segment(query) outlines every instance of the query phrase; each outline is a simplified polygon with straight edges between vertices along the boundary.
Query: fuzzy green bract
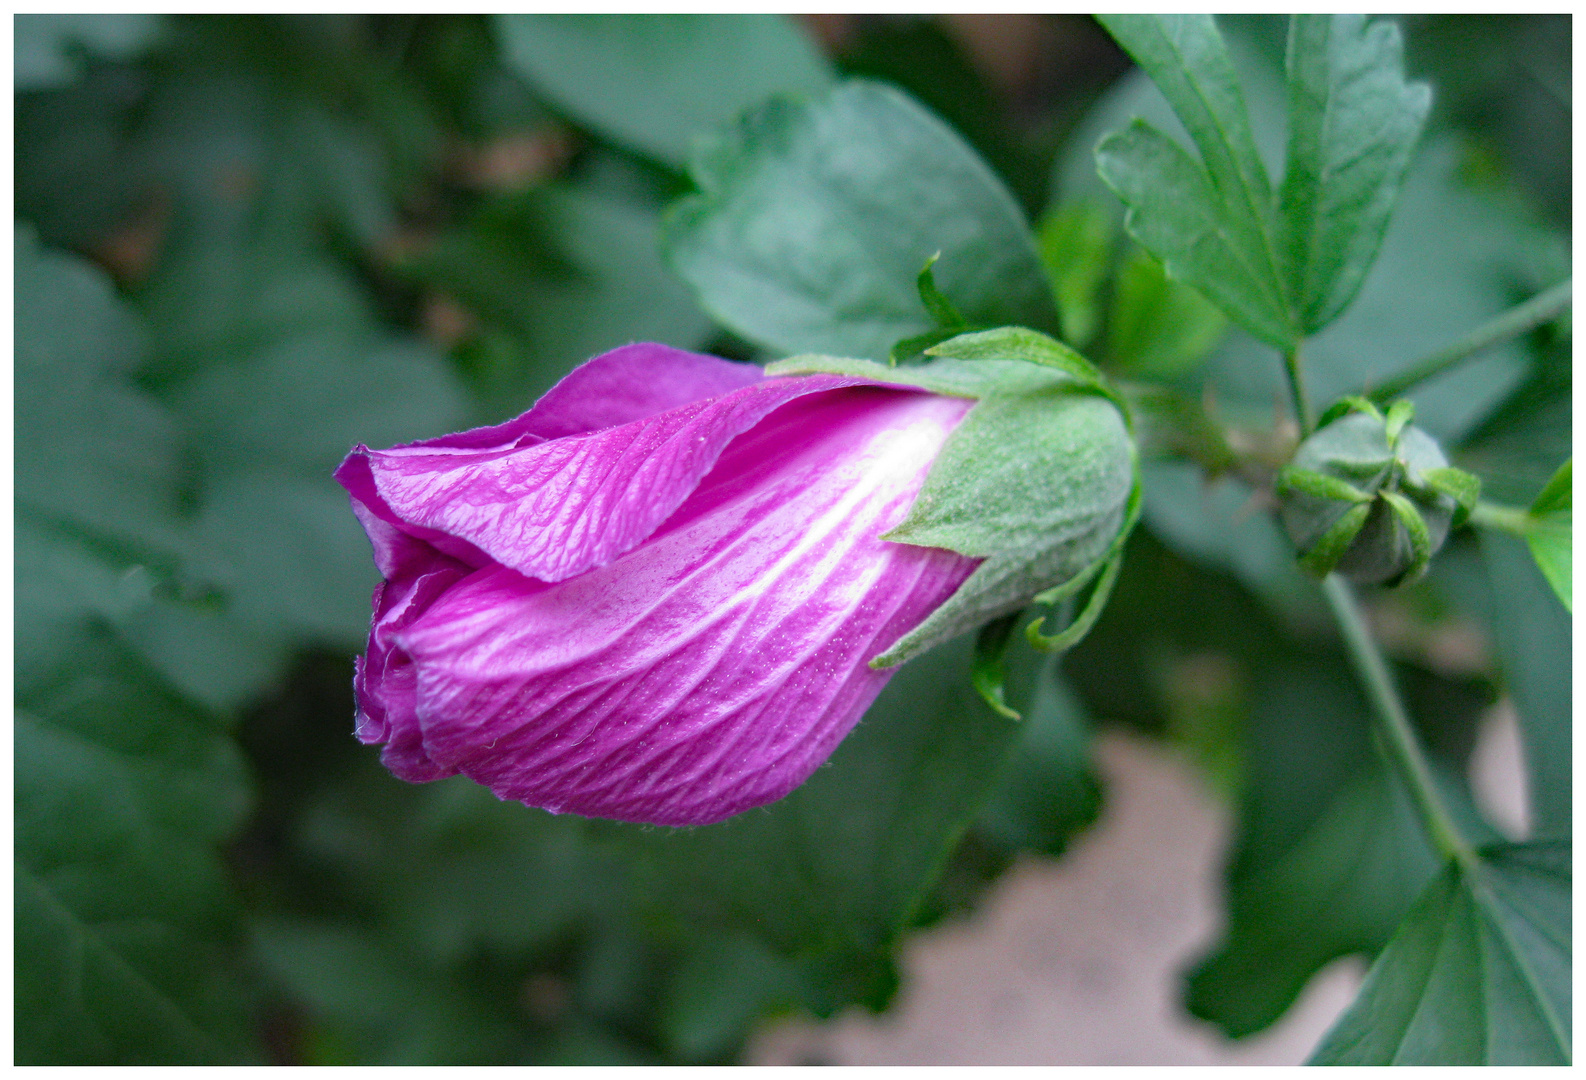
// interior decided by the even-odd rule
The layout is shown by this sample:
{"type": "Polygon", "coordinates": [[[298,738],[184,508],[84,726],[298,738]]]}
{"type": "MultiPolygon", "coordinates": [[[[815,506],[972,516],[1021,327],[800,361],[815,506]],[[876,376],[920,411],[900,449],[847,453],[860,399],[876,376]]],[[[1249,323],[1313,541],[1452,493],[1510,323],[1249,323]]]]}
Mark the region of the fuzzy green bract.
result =
{"type": "Polygon", "coordinates": [[[1061,343],[1023,327],[1007,327],[962,335],[926,350],[938,358],[922,366],[891,368],[861,360],[812,356],[795,357],[770,366],[770,374],[826,373],[862,375],[945,394],[979,398],[979,402],[948,439],[906,519],[883,537],[894,542],[944,548],[985,560],[950,599],[871,664],[875,667],[892,667],[988,621],[1018,612],[1039,595],[1073,582],[1078,588],[1118,553],[1136,486],[1135,452],[1124,414],[1092,364],[1061,343]]]}

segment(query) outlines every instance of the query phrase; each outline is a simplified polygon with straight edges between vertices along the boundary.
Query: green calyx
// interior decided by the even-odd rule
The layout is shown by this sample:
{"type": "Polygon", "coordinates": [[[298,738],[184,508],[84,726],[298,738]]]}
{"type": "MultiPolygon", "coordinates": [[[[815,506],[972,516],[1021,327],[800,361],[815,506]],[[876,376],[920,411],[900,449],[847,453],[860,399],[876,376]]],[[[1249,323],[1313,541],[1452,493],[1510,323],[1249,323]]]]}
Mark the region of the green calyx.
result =
{"type": "MultiPolygon", "coordinates": [[[[883,538],[898,543],[944,548],[984,560],[952,597],[870,663],[876,669],[896,666],[936,645],[992,621],[1008,619],[1032,603],[1057,604],[1095,581],[1087,603],[1069,627],[1052,637],[1041,632],[1041,618],[1027,628],[1026,638],[1039,648],[1064,649],[1076,643],[1096,619],[1117,572],[1123,542],[1139,513],[1138,467],[1126,407],[1098,370],[1084,357],[1046,335],[1018,326],[962,333],[924,349],[925,362],[894,367],[871,361],[802,355],[767,366],[769,375],[824,373],[861,376],[879,382],[979,400],[944,444],[906,518],[883,538]]],[[[1000,711],[998,664],[988,660],[975,682],[1000,711]]],[[[1009,637],[1004,626],[990,655],[999,655],[1009,637]]]]}
{"type": "Polygon", "coordinates": [[[1335,572],[1360,583],[1397,585],[1418,579],[1452,527],[1462,523],[1475,505],[1481,485],[1475,476],[1449,466],[1438,444],[1413,424],[1414,406],[1406,401],[1395,402],[1384,412],[1363,398],[1346,398],[1324,412],[1319,429],[1299,447],[1289,464],[1279,473],[1276,484],[1283,522],[1298,551],[1301,566],[1319,578],[1335,572]]]}

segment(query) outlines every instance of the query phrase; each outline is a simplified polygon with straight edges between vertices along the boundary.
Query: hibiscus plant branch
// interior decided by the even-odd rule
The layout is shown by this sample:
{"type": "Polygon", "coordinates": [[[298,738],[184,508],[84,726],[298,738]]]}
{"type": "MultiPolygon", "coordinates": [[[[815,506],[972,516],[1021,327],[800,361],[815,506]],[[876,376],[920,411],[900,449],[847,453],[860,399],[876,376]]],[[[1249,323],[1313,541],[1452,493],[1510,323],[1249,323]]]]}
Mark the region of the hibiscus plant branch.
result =
{"type": "Polygon", "coordinates": [[[1383,656],[1364,619],[1352,587],[1342,578],[1332,573],[1322,583],[1322,589],[1337,620],[1355,668],[1369,696],[1380,725],[1387,756],[1412,796],[1430,838],[1443,857],[1456,860],[1465,870],[1475,866],[1475,850],[1459,831],[1437,785],[1383,656]]]}
{"type": "Polygon", "coordinates": [[[1370,392],[1369,397],[1378,405],[1385,405],[1415,386],[1446,371],[1500,342],[1528,332],[1556,319],[1568,309],[1572,301],[1572,279],[1565,280],[1487,322],[1449,345],[1427,356],[1413,365],[1404,373],[1370,392]]]}

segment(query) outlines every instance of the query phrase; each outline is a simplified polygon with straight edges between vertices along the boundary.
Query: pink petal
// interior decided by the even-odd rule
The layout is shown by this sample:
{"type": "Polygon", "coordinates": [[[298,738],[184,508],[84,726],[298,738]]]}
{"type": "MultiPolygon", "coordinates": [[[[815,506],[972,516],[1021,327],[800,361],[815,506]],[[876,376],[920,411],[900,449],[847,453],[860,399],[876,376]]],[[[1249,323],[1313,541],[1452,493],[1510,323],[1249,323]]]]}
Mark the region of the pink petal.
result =
{"type": "Polygon", "coordinates": [[[549,439],[581,434],[634,421],[690,403],[726,394],[762,381],[765,376],[758,366],[727,361],[716,357],[679,350],[655,343],[638,343],[612,350],[581,365],[545,394],[522,419],[535,436],[549,439]]]}
{"type": "MultiPolygon", "coordinates": [[[[502,568],[484,569],[459,582],[391,638],[417,668],[415,708],[425,762],[468,774],[500,795],[557,811],[664,824],[704,824],[781,797],[802,782],[830,754],[891,676],[868,668],[867,661],[951,595],[978,563],[949,551],[889,543],[878,536],[901,521],[945,438],[971,405],[970,401],[870,387],[839,389],[761,410],[768,396],[756,386],[753,429],[709,457],[716,466],[644,545],[578,577],[549,587],[502,568]]],[[[683,445],[751,424],[715,422],[688,428],[697,410],[678,429],[683,445]]]]}
{"type": "MultiPolygon", "coordinates": [[[[729,443],[792,399],[865,380],[835,376],[765,379],[717,397],[693,402],[622,425],[530,445],[491,450],[469,450],[421,445],[384,452],[358,447],[336,474],[371,515],[469,565],[484,566],[489,560],[544,581],[562,581],[606,563],[639,545],[688,498],[729,443]]],[[[550,413],[570,423],[571,410],[556,407],[550,413]]]]}
{"type": "Polygon", "coordinates": [[[376,588],[373,599],[375,608],[366,655],[356,659],[354,684],[358,707],[355,734],[364,743],[387,743],[381,759],[394,774],[411,782],[426,782],[455,774],[456,770],[437,765],[424,754],[416,709],[417,679],[411,657],[397,644],[394,637],[469,572],[467,567],[436,555],[428,569],[417,575],[383,583],[376,588]]]}
{"type": "Polygon", "coordinates": [[[505,423],[400,446],[392,451],[458,449],[478,450],[505,449],[624,424],[683,405],[730,392],[763,380],[760,367],[681,350],[657,343],[645,342],[623,346],[590,359],[565,376],[527,412],[505,423]]]}

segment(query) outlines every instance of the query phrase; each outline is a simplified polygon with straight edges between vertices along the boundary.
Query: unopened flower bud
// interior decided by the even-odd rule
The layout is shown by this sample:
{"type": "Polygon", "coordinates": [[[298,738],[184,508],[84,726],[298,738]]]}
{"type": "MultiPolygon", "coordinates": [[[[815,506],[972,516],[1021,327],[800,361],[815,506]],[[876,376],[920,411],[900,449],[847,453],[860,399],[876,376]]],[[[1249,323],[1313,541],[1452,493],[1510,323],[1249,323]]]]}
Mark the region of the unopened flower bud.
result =
{"type": "Polygon", "coordinates": [[[1463,520],[1475,502],[1480,482],[1472,475],[1450,467],[1440,447],[1428,434],[1411,425],[1413,405],[1398,401],[1384,414],[1368,401],[1353,397],[1337,404],[1325,414],[1317,431],[1304,441],[1276,481],[1282,519],[1306,569],[1319,577],[1334,571],[1359,583],[1398,585],[1418,578],[1453,526],[1463,520]]]}

